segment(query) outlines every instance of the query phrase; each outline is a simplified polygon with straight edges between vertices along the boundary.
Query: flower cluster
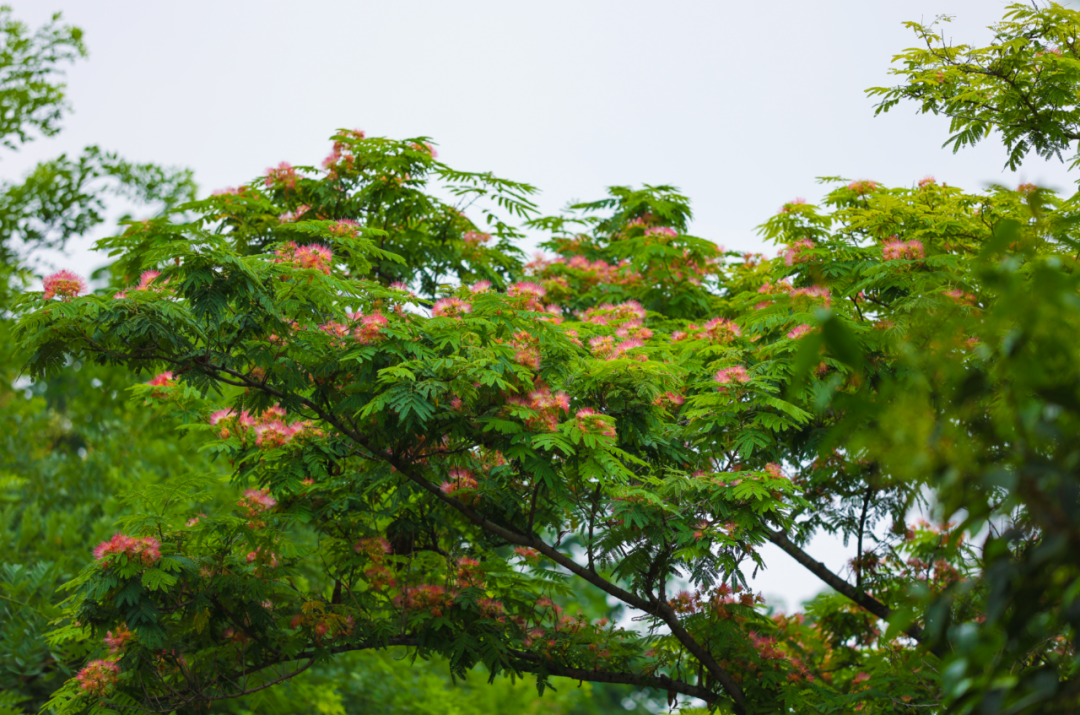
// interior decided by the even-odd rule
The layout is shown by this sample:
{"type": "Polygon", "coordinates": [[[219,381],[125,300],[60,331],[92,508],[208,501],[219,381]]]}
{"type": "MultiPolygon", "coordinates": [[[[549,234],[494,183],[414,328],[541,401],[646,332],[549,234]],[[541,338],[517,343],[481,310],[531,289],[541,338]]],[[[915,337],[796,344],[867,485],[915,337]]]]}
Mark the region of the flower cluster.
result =
{"type": "Polygon", "coordinates": [[[492,238],[490,234],[476,231],[469,231],[462,236],[462,240],[469,246],[477,246],[489,242],[492,238]]]}
{"type": "Polygon", "coordinates": [[[123,556],[132,562],[138,562],[146,566],[151,566],[161,558],[160,543],[155,537],[132,537],[117,533],[110,539],[99,544],[93,551],[94,558],[100,561],[107,561],[110,557],[123,556]]]}
{"type": "Polygon", "coordinates": [[[237,505],[247,518],[255,518],[276,506],[277,502],[266,489],[249,489],[244,492],[242,497],[238,500],[237,505]]]}
{"type": "Polygon", "coordinates": [[[80,670],[76,677],[79,687],[87,693],[99,697],[103,697],[107,695],[115,684],[120,673],[120,669],[116,662],[105,660],[93,660],[80,670]]]}
{"type": "Polygon", "coordinates": [[[290,190],[295,189],[297,181],[297,174],[295,168],[286,162],[282,162],[276,167],[266,169],[265,187],[272,188],[278,187],[290,190]]]}
{"type": "Polygon", "coordinates": [[[473,504],[479,502],[479,495],[477,491],[479,487],[477,480],[469,470],[461,469],[451,469],[448,473],[448,480],[440,486],[441,491],[448,496],[455,496],[464,503],[473,504]]]}
{"type": "Polygon", "coordinates": [[[395,599],[395,605],[407,611],[415,612],[426,611],[436,618],[441,617],[452,606],[456,596],[441,585],[423,584],[414,587],[405,589],[404,593],[395,599]]]}
{"type": "Polygon", "coordinates": [[[861,196],[872,192],[878,189],[881,186],[876,182],[869,180],[857,180],[850,183],[847,188],[852,191],[861,196]]]}
{"type": "Polygon", "coordinates": [[[569,411],[570,403],[569,395],[564,392],[552,393],[549,388],[544,385],[540,385],[525,398],[514,396],[507,399],[507,404],[527,408],[537,414],[524,420],[526,428],[533,431],[554,432],[558,427],[560,413],[569,411]]]}
{"type": "Polygon", "coordinates": [[[125,648],[128,643],[134,639],[134,634],[127,628],[126,624],[121,624],[115,630],[115,635],[113,631],[108,631],[106,636],[103,641],[111,653],[115,655],[125,648]]]}
{"type": "Polygon", "coordinates": [[[460,318],[464,315],[472,312],[472,307],[470,303],[459,298],[455,297],[446,297],[435,302],[432,308],[432,316],[437,317],[460,318]]]}
{"type": "Polygon", "coordinates": [[[613,439],[617,437],[612,418],[601,414],[588,407],[578,410],[575,416],[576,424],[579,430],[584,433],[603,436],[613,439]]]}
{"type": "Polygon", "coordinates": [[[354,323],[353,335],[357,342],[363,345],[373,344],[385,338],[382,329],[390,321],[377,311],[367,315],[357,312],[348,316],[354,323]]]}
{"type": "Polygon", "coordinates": [[[811,261],[811,257],[805,253],[817,247],[810,239],[799,239],[782,251],[781,254],[784,258],[785,265],[790,267],[796,264],[811,261]]]}
{"type": "Polygon", "coordinates": [[[232,409],[217,410],[209,416],[209,423],[215,426],[220,425],[219,435],[220,439],[228,439],[235,431],[242,441],[246,442],[253,433],[255,446],[262,448],[272,448],[281,447],[299,437],[317,437],[323,434],[322,430],[314,427],[309,420],[301,420],[289,424],[285,423],[286,410],[275,404],[256,417],[244,410],[238,417],[232,409]]]}
{"type": "Polygon", "coordinates": [[[285,263],[295,268],[313,270],[330,275],[333,258],[333,253],[330,248],[317,244],[300,246],[291,241],[276,249],[274,263],[285,263]]]}
{"type": "Polygon", "coordinates": [[[749,382],[750,376],[748,372],[744,366],[739,365],[719,370],[715,375],[714,379],[719,385],[717,389],[723,391],[727,385],[742,384],[749,382]]]}
{"type": "Polygon", "coordinates": [[[883,245],[883,258],[887,261],[905,259],[916,260],[924,257],[924,248],[922,243],[918,240],[914,240],[903,242],[896,239],[896,236],[891,236],[890,239],[885,241],[883,245]]]}
{"type": "Polygon", "coordinates": [[[69,299],[86,293],[88,289],[86,281],[75,273],[67,270],[62,270],[44,278],[44,291],[43,298],[48,301],[57,295],[64,299],[69,299]]]}
{"type": "Polygon", "coordinates": [[[539,312],[545,310],[542,301],[546,294],[545,288],[533,282],[518,282],[511,285],[507,291],[507,295],[512,298],[516,298],[518,302],[524,310],[535,311],[539,312]]]}

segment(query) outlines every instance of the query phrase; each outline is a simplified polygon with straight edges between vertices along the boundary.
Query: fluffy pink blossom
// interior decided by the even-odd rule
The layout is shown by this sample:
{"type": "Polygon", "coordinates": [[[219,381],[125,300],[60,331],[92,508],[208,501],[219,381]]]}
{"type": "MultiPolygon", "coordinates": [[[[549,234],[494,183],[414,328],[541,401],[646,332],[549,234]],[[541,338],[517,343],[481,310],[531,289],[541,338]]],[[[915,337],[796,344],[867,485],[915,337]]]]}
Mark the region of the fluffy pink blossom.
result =
{"type": "Polygon", "coordinates": [[[161,275],[159,271],[147,270],[142,273],[140,277],[140,281],[134,290],[146,290],[150,288],[152,283],[161,275]]]}
{"type": "Polygon", "coordinates": [[[654,405],[667,408],[674,408],[680,406],[685,403],[685,397],[679,394],[668,391],[658,396],[653,402],[654,405]]]}
{"type": "Polygon", "coordinates": [[[117,663],[106,660],[93,660],[80,670],[76,677],[81,689],[96,697],[104,697],[109,693],[116,682],[120,673],[120,668],[117,663]]]}
{"type": "Polygon", "coordinates": [[[514,552],[519,556],[525,560],[534,563],[539,562],[540,554],[536,550],[525,547],[515,547],[514,552]]]}
{"type": "Polygon", "coordinates": [[[805,298],[821,300],[825,306],[829,306],[831,301],[831,294],[828,288],[821,286],[811,286],[794,290],[790,293],[793,298],[803,297],[805,298]]]}
{"type": "Polygon", "coordinates": [[[130,641],[134,639],[134,634],[126,626],[126,624],[121,624],[115,630],[115,635],[113,631],[108,631],[106,637],[102,640],[108,648],[111,654],[115,654],[122,650],[130,641]]]}
{"type": "Polygon", "coordinates": [[[647,236],[677,237],[679,234],[674,228],[659,226],[646,229],[645,234],[647,236]]]}
{"type": "Polygon", "coordinates": [[[489,242],[492,238],[490,234],[476,231],[469,231],[462,236],[462,240],[468,245],[473,246],[480,245],[489,242]]]}
{"type": "Polygon", "coordinates": [[[533,302],[537,302],[546,295],[546,290],[541,286],[535,283],[529,282],[519,282],[511,285],[507,292],[510,297],[517,297],[522,296],[527,298],[533,302]]]}
{"type": "Polygon", "coordinates": [[[296,188],[297,178],[296,170],[288,162],[282,162],[276,167],[267,169],[266,172],[265,184],[267,188],[273,188],[279,186],[288,189],[292,189],[296,188]]]}
{"type": "Polygon", "coordinates": [[[343,219],[337,221],[329,227],[330,233],[336,236],[347,238],[355,237],[360,227],[359,223],[350,219],[343,219]]]}
{"type": "Polygon", "coordinates": [[[354,337],[359,343],[367,345],[379,341],[386,336],[381,333],[383,327],[389,323],[388,319],[377,312],[368,315],[364,315],[357,313],[350,316],[353,320],[359,323],[353,330],[354,337]]]}
{"type": "Polygon", "coordinates": [[[924,257],[924,248],[922,243],[917,240],[912,240],[907,242],[903,242],[896,239],[896,236],[892,236],[883,243],[883,259],[887,261],[906,259],[915,260],[920,259],[924,257]]]}
{"type": "Polygon", "coordinates": [[[486,280],[482,280],[469,286],[470,291],[475,294],[487,292],[491,289],[492,283],[486,280]]]}
{"type": "Polygon", "coordinates": [[[457,495],[460,500],[467,504],[475,503],[479,499],[479,495],[474,493],[479,487],[478,483],[474,476],[470,471],[463,469],[451,469],[448,473],[449,479],[440,486],[440,490],[445,494],[449,496],[457,495]],[[470,493],[461,493],[463,490],[470,493]]]}
{"type": "Polygon", "coordinates": [[[781,208],[778,213],[789,213],[794,207],[804,205],[807,203],[804,198],[798,197],[789,202],[785,203],[781,208]]]}
{"type": "Polygon", "coordinates": [[[264,489],[250,489],[245,491],[242,497],[237,503],[240,509],[250,516],[269,510],[277,505],[277,501],[270,495],[268,490],[264,489]]]}
{"type": "Polygon", "coordinates": [[[611,424],[610,418],[600,414],[591,408],[586,407],[577,411],[575,418],[579,430],[586,433],[599,435],[611,438],[615,438],[617,435],[613,424],[611,424]]]}
{"type": "Polygon", "coordinates": [[[68,270],[62,270],[44,278],[44,299],[49,300],[56,296],[66,299],[76,297],[87,292],[88,288],[85,280],[80,276],[68,270]]]}
{"type": "Polygon", "coordinates": [[[160,549],[160,543],[155,537],[132,537],[117,533],[110,539],[99,544],[93,551],[94,558],[100,561],[112,556],[125,556],[132,561],[137,561],[146,566],[151,566],[161,558],[160,549]]]}
{"type": "Polygon", "coordinates": [[[711,320],[705,324],[699,337],[704,338],[714,343],[727,343],[732,341],[737,337],[741,336],[741,329],[737,324],[730,320],[718,317],[711,320]]]}
{"type": "Polygon", "coordinates": [[[249,564],[257,562],[275,569],[278,565],[277,555],[269,551],[264,551],[260,546],[253,551],[247,554],[246,560],[249,564]]]}
{"type": "Polygon", "coordinates": [[[879,188],[879,186],[876,182],[869,180],[858,180],[850,183],[847,188],[859,195],[863,195],[871,192],[879,188]]]}
{"type": "Polygon", "coordinates": [[[169,386],[176,385],[172,371],[166,371],[157,375],[149,381],[147,383],[148,385],[156,387],[169,386]]]}
{"type": "Polygon", "coordinates": [[[779,464],[775,463],[768,463],[765,467],[765,471],[771,476],[778,479],[787,478],[783,473],[782,468],[779,464]]]}
{"type": "Polygon", "coordinates": [[[439,300],[435,302],[432,308],[432,315],[440,317],[459,318],[465,314],[470,313],[472,309],[471,304],[457,297],[447,297],[439,300]]]}
{"type": "MultiPolygon", "coordinates": [[[[612,358],[613,359],[621,357],[629,351],[634,349],[644,347],[644,343],[640,339],[634,338],[630,338],[620,342],[615,346],[612,358]]],[[[642,354],[639,359],[646,358],[642,354]]]]}
{"type": "Polygon", "coordinates": [[[280,447],[289,442],[294,437],[294,430],[279,420],[273,420],[255,426],[256,436],[255,443],[257,447],[266,448],[273,448],[280,447]]]}
{"type": "Polygon", "coordinates": [[[935,177],[931,175],[926,175],[923,179],[919,180],[917,184],[919,188],[924,188],[928,186],[936,185],[936,181],[935,177]]]}
{"type": "Polygon", "coordinates": [[[785,265],[792,266],[798,263],[803,263],[809,261],[811,257],[804,253],[816,247],[814,243],[808,239],[800,239],[789,246],[780,253],[784,256],[785,265]]]}
{"type": "Polygon", "coordinates": [[[800,324],[787,333],[787,337],[790,339],[798,339],[813,331],[812,325],[804,324],[800,324]]]}
{"type": "MultiPolygon", "coordinates": [[[[736,383],[743,384],[749,382],[750,376],[745,367],[740,365],[720,370],[714,375],[714,380],[722,386],[736,383]]],[[[722,387],[717,389],[723,389],[722,387]]]]}
{"type": "Polygon", "coordinates": [[[317,270],[329,276],[331,271],[330,267],[333,259],[333,254],[330,248],[317,244],[313,244],[297,248],[295,255],[296,264],[299,268],[317,270]]]}

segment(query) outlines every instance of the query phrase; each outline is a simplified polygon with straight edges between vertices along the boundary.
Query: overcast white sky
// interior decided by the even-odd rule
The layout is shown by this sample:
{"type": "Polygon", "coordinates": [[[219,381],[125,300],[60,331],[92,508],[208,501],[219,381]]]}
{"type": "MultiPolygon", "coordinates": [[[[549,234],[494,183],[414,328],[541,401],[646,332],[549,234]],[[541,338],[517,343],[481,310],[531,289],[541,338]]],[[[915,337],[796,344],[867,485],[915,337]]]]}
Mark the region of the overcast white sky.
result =
{"type": "MultiPolygon", "coordinates": [[[[1031,160],[1016,175],[1003,171],[1005,152],[992,142],[956,155],[942,148],[948,123],[904,105],[876,119],[864,88],[891,83],[887,72],[892,55],[916,42],[901,22],[954,14],[947,31],[958,43],[985,41],[1006,4],[1000,0],[775,0],[771,2],[598,0],[525,2],[320,0],[188,0],[180,3],[133,0],[15,0],[15,14],[36,26],[56,10],[84,29],[91,56],[67,73],[74,110],[61,137],[37,142],[0,162],[0,176],[15,179],[38,160],[95,143],[135,160],[192,167],[202,193],[249,180],[280,161],[317,164],[329,151],[328,137],[339,127],[364,129],[369,135],[433,137],[443,160],[460,169],[484,170],[537,185],[542,210],[553,213],[570,201],[596,199],[612,184],[672,183],[693,199],[695,234],[737,250],[763,250],[753,228],[797,195],[813,201],[823,193],[813,177],[833,174],[904,186],[930,173],[949,184],[977,190],[990,182],[1072,188],[1063,166],[1031,160]]],[[[793,606],[820,588],[782,553],[769,551],[771,568],[756,584],[793,606]]],[[[105,261],[78,244],[63,264],[85,274],[105,261]]],[[[816,542],[815,556],[837,570],[849,558],[834,540],[816,542]]]]}

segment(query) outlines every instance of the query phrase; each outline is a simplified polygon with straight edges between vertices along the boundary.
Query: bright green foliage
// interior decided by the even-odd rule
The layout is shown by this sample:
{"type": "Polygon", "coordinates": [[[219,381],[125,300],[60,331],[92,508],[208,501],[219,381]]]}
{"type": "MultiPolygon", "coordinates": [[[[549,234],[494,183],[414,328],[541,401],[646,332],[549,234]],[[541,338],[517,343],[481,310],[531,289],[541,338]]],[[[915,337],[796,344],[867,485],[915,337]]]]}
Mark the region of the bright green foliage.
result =
{"type": "MultiPolygon", "coordinates": [[[[182,207],[184,213],[136,223],[102,244],[120,255],[115,287],[86,296],[64,275],[20,299],[18,334],[37,378],[55,374],[73,360],[160,374],[132,390],[140,403],[164,412],[231,471],[235,508],[194,513],[191,477],[155,484],[75,580],[52,645],[85,647],[91,662],[50,701],[56,712],[196,709],[284,686],[303,692],[308,672],[332,673],[342,655],[402,648],[412,657],[446,659],[451,673],[533,678],[542,696],[552,676],[665,690],[671,702],[693,696],[724,712],[1074,712],[1078,704],[1075,640],[1080,612],[1080,479],[1076,201],[1027,185],[970,194],[927,178],[908,188],[836,179],[820,207],[793,200],[760,228],[765,239],[785,246],[777,259],[729,254],[688,233],[690,206],[672,187],[612,188],[608,198],[555,217],[534,217],[527,186],[445,167],[422,138],[397,141],[341,131],[323,169],[282,165],[257,182],[182,207]],[[766,541],[777,545],[832,588],[795,615],[771,614],[743,587],[766,541]],[[829,571],[803,548],[821,530],[856,543],[849,580],[829,571]],[[519,220],[551,232],[548,256],[521,267],[509,250],[519,220]],[[611,622],[574,603],[583,588],[621,605],[634,620],[611,622]],[[936,523],[909,521],[919,508],[936,523]]],[[[1000,128],[1014,163],[1031,147],[1046,155],[1071,143],[1073,43],[1080,15],[1013,7],[994,48],[905,54],[907,85],[887,92],[884,110],[908,96],[952,117],[960,146],[1000,128]],[[995,56],[1012,62],[1004,79],[1031,78],[1028,96],[973,67],[995,56]],[[941,70],[946,80],[929,96],[924,85],[941,70]]]]}
{"type": "MultiPolygon", "coordinates": [[[[990,45],[982,48],[953,43],[944,36],[942,24],[952,19],[943,15],[931,24],[907,23],[926,47],[911,48],[893,59],[904,65],[891,71],[903,78],[904,84],[894,88],[873,88],[868,93],[884,96],[876,111],[887,111],[904,99],[913,99],[922,105],[922,111],[949,116],[953,134],[948,141],[956,149],[977,143],[995,131],[999,132],[1009,152],[1007,166],[1015,170],[1030,151],[1047,158],[1059,157],[1080,138],[1080,111],[1073,101],[1080,76],[1080,49],[1076,32],[1080,13],[1053,3],[1042,9],[1033,3],[1010,5],[1002,22],[992,27],[995,37],[990,45]]],[[[1078,159],[1073,157],[1071,166],[1076,167],[1078,159]]]]}
{"type": "Polygon", "coordinates": [[[13,149],[33,139],[34,131],[48,137],[59,132],[59,123],[67,106],[64,100],[64,86],[60,81],[63,73],[59,66],[86,54],[79,28],[59,24],[60,16],[55,14],[50,23],[31,33],[24,24],[13,19],[10,6],[0,6],[0,141],[6,148],[13,149]]]}

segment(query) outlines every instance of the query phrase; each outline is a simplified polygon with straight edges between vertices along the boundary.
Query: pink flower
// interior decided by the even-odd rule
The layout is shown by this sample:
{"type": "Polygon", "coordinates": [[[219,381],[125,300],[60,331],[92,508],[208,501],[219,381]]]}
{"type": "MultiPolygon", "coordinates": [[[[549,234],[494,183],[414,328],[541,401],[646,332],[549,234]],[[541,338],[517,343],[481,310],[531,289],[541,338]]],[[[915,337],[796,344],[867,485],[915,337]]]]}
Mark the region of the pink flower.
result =
{"type": "Polygon", "coordinates": [[[295,257],[296,264],[299,268],[316,270],[328,275],[332,272],[330,268],[333,258],[333,254],[330,248],[317,244],[296,248],[295,257]]]}
{"type": "Polygon", "coordinates": [[[371,344],[385,337],[381,332],[383,327],[389,323],[388,319],[377,312],[372,314],[364,316],[358,313],[353,315],[352,318],[359,321],[359,325],[353,331],[354,338],[361,344],[371,344]]]}
{"type": "Polygon", "coordinates": [[[277,185],[287,189],[294,189],[297,182],[297,175],[295,170],[288,162],[282,162],[275,168],[267,168],[266,175],[265,184],[267,188],[273,188],[277,185]]]}
{"type": "Polygon", "coordinates": [[[147,385],[158,387],[176,385],[172,371],[167,371],[157,375],[148,382],[147,385]]]}
{"type": "MultiPolygon", "coordinates": [[[[746,384],[750,379],[750,375],[744,366],[734,366],[733,367],[722,369],[715,374],[714,380],[722,386],[735,383],[746,384]]],[[[722,387],[717,389],[723,389],[722,387]]]]}
{"type": "Polygon", "coordinates": [[[727,343],[732,341],[737,337],[741,336],[741,330],[737,324],[730,320],[722,318],[714,318],[704,325],[700,337],[705,338],[714,343],[727,343]]]}
{"type": "Polygon", "coordinates": [[[134,634],[127,628],[125,624],[122,624],[116,628],[115,636],[112,631],[108,631],[106,637],[102,640],[108,648],[111,654],[115,654],[124,648],[128,642],[134,639],[134,634]]]}
{"type": "Polygon", "coordinates": [[[802,263],[810,260],[810,256],[804,255],[805,251],[813,249],[816,247],[814,243],[808,239],[800,239],[792,244],[780,253],[784,256],[785,264],[790,267],[797,263],[802,263]]]}
{"type": "Polygon", "coordinates": [[[454,297],[447,297],[439,300],[435,302],[432,308],[432,315],[438,317],[460,318],[463,315],[471,312],[472,308],[471,304],[461,299],[454,297]]]}
{"type": "Polygon", "coordinates": [[[826,306],[830,305],[831,299],[831,295],[828,288],[821,286],[812,286],[805,288],[797,289],[791,292],[792,298],[803,297],[814,299],[820,299],[826,306]]]}
{"type": "Polygon", "coordinates": [[[579,430],[586,433],[593,434],[597,434],[614,439],[617,435],[613,424],[611,424],[611,418],[605,416],[598,413],[594,410],[586,407],[581,409],[576,413],[575,418],[579,430]]]}
{"type": "Polygon", "coordinates": [[[653,402],[654,405],[666,408],[674,408],[680,406],[685,403],[685,398],[681,395],[671,392],[665,392],[657,397],[653,402]]]}
{"type": "Polygon", "coordinates": [[[876,182],[868,180],[858,180],[849,184],[847,188],[859,195],[863,195],[871,192],[879,188],[879,186],[876,182]]]}
{"type": "Polygon", "coordinates": [[[538,551],[525,547],[515,547],[514,552],[519,556],[525,560],[534,563],[539,562],[540,555],[538,551]]]}
{"type": "Polygon", "coordinates": [[[780,479],[786,478],[782,471],[781,465],[774,463],[768,463],[765,467],[765,471],[771,476],[775,478],[780,479]]]}
{"type": "Polygon", "coordinates": [[[234,187],[225,187],[227,188],[218,189],[211,192],[211,196],[218,196],[237,195],[241,193],[241,189],[234,187]]]}
{"type": "Polygon", "coordinates": [[[800,324],[787,333],[787,337],[790,339],[798,339],[813,331],[812,326],[805,324],[800,324]]]}
{"type": "Polygon", "coordinates": [[[44,278],[44,299],[48,300],[56,296],[66,299],[76,297],[87,292],[88,288],[85,280],[81,277],[68,270],[62,270],[44,278]]]}
{"type": "Polygon", "coordinates": [[[106,660],[95,660],[88,663],[76,676],[80,688],[88,693],[97,697],[103,697],[107,695],[117,681],[120,671],[119,666],[114,662],[106,660]]]}
{"type": "Polygon", "coordinates": [[[924,257],[924,249],[923,245],[920,241],[916,240],[906,242],[898,241],[895,235],[884,242],[883,247],[883,259],[887,261],[905,259],[909,259],[916,260],[924,257]]]}
{"type": "Polygon", "coordinates": [[[292,439],[294,432],[291,428],[279,420],[274,420],[255,426],[256,438],[255,443],[257,447],[268,448],[273,448],[280,447],[287,443],[292,439]]]}
{"type": "Polygon", "coordinates": [[[469,290],[475,294],[487,292],[492,286],[491,282],[486,280],[482,280],[469,286],[469,290]]]}
{"type": "MultiPolygon", "coordinates": [[[[478,482],[470,471],[463,469],[452,469],[448,471],[449,481],[443,483],[440,488],[443,493],[451,496],[463,490],[467,492],[475,492],[478,488],[478,482]]],[[[479,495],[470,493],[468,494],[458,494],[458,498],[467,504],[475,503],[478,499],[479,495]]]]}
{"type": "Polygon", "coordinates": [[[654,227],[646,229],[645,234],[647,236],[677,237],[679,234],[675,229],[668,227],[654,227]]]}
{"type": "Polygon", "coordinates": [[[919,180],[917,184],[919,188],[924,188],[927,186],[936,185],[936,181],[935,177],[931,175],[926,175],[923,179],[919,180]]]}
{"type": "Polygon", "coordinates": [[[803,198],[799,197],[800,198],[796,198],[789,202],[784,204],[781,208],[778,213],[789,213],[793,207],[798,206],[804,205],[808,202],[803,198]]]}
{"type": "Polygon", "coordinates": [[[139,285],[134,290],[144,290],[148,289],[153,281],[160,276],[160,272],[151,270],[141,273],[139,285]]]}
{"type": "Polygon", "coordinates": [[[462,237],[462,239],[467,245],[474,246],[486,243],[491,240],[491,235],[486,233],[475,231],[468,231],[462,237]]]}
{"type": "Polygon", "coordinates": [[[110,539],[100,544],[94,549],[93,554],[96,560],[103,561],[112,556],[126,556],[129,560],[141,562],[144,566],[151,566],[161,558],[160,549],[160,543],[155,537],[132,537],[117,533],[110,539]]]}
{"type": "Polygon", "coordinates": [[[348,238],[355,237],[360,226],[356,221],[349,219],[337,220],[329,229],[333,235],[348,238]]]}
{"type": "Polygon", "coordinates": [[[511,285],[507,292],[510,297],[524,296],[534,301],[538,301],[545,296],[546,292],[544,288],[532,282],[519,282],[511,285]]]}
{"type": "Polygon", "coordinates": [[[268,490],[264,489],[250,489],[245,491],[242,497],[238,502],[238,505],[247,515],[252,516],[272,508],[277,505],[276,500],[270,495],[268,490]]]}
{"type": "Polygon", "coordinates": [[[613,359],[622,357],[624,353],[634,349],[644,347],[644,343],[640,340],[635,338],[631,338],[622,341],[615,346],[613,355],[608,359],[613,359]]]}

